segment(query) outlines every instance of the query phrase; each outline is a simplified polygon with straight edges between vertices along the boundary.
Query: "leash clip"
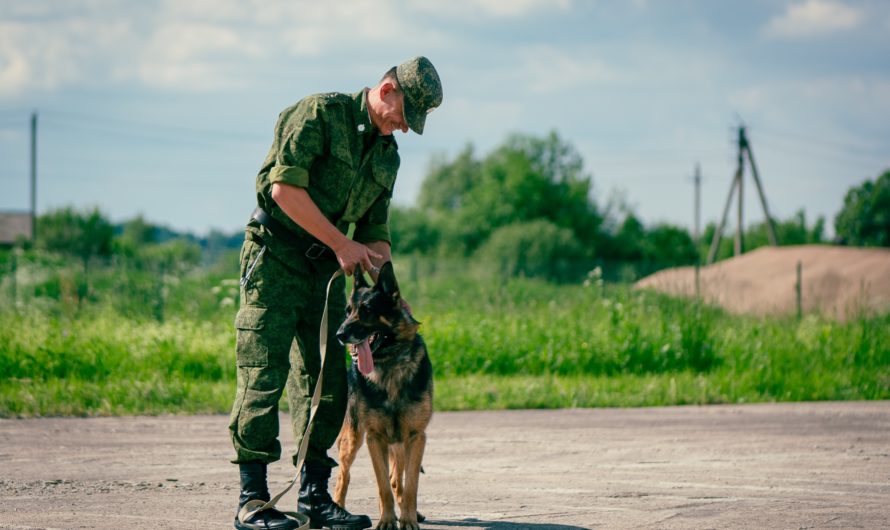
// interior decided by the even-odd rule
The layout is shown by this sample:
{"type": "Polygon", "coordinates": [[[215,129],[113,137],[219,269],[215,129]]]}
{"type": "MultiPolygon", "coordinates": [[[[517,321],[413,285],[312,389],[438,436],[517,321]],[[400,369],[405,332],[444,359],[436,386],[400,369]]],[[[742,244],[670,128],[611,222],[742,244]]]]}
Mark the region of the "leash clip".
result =
{"type": "Polygon", "coordinates": [[[267,247],[264,244],[260,251],[248,267],[244,275],[240,281],[240,286],[243,287],[247,284],[254,270],[260,259],[266,250],[267,247]]]}

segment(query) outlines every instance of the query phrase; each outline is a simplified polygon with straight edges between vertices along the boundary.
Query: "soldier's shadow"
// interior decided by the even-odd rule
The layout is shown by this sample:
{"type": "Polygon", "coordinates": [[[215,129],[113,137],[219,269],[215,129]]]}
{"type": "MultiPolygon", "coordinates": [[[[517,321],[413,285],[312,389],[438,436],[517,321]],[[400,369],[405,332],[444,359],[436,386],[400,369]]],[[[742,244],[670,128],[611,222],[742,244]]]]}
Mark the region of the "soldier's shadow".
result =
{"type": "Polygon", "coordinates": [[[481,527],[485,530],[590,530],[587,528],[578,526],[558,524],[551,524],[521,523],[506,521],[486,521],[473,518],[468,518],[458,521],[426,520],[422,525],[427,525],[447,527],[481,527]]]}

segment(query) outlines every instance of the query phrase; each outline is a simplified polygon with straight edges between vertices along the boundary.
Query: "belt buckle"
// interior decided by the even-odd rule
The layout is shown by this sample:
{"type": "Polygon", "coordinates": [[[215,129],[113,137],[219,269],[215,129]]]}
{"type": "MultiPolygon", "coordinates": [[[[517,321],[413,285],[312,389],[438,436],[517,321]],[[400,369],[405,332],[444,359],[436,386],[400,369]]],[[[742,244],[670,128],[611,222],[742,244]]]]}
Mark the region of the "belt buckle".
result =
{"type": "Polygon", "coordinates": [[[305,256],[310,259],[315,260],[321,257],[327,249],[327,247],[323,245],[317,243],[313,243],[305,253],[305,256]]]}

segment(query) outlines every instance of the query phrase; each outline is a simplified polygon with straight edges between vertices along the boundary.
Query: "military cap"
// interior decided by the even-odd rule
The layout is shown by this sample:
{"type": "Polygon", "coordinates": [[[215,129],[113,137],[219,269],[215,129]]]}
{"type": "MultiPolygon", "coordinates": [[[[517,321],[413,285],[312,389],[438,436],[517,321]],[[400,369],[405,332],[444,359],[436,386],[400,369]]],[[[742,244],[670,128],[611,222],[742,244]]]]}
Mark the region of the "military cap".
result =
{"type": "Polygon", "coordinates": [[[442,100],[442,88],[439,76],[433,65],[426,57],[418,56],[399,65],[396,70],[397,81],[404,94],[404,102],[403,109],[405,120],[412,131],[422,135],[427,114],[440,105],[442,100]]]}

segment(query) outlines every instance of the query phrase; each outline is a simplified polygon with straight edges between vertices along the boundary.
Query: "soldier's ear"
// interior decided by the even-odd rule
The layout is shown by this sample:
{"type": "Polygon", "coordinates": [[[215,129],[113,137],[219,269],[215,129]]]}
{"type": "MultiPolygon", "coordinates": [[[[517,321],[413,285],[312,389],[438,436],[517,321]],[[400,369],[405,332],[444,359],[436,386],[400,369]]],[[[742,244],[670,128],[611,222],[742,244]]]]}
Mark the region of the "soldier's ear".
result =
{"type": "Polygon", "coordinates": [[[398,300],[400,295],[398,285],[395,278],[393,266],[391,262],[387,262],[382,265],[377,281],[376,286],[382,292],[394,300],[398,300]]]}
{"type": "Polygon", "coordinates": [[[380,84],[380,98],[382,99],[386,97],[389,93],[396,90],[395,85],[391,81],[387,80],[380,84]]]}

